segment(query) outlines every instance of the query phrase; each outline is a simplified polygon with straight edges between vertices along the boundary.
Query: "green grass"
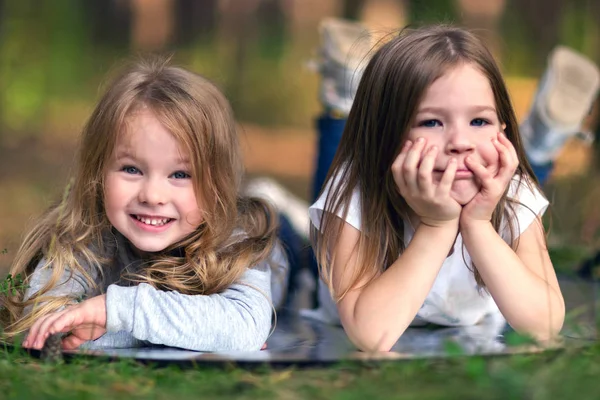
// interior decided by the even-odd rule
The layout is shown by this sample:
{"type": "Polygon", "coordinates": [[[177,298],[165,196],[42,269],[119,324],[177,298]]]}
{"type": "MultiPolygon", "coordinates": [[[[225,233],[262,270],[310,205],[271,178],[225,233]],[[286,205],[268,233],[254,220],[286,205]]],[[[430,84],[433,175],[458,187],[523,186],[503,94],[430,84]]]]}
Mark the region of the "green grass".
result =
{"type": "Polygon", "coordinates": [[[0,398],[71,399],[130,399],[141,398],[164,399],[245,399],[268,398],[295,399],[307,398],[314,399],[474,399],[595,399],[600,398],[600,386],[597,381],[600,374],[600,344],[587,348],[566,350],[541,354],[493,357],[454,357],[438,360],[388,361],[379,363],[346,363],[328,368],[299,369],[295,368],[245,370],[231,366],[182,369],[174,367],[157,368],[126,361],[107,363],[97,360],[76,360],[62,365],[48,365],[23,354],[11,354],[4,352],[0,356],[0,398]]]}
{"type": "MultiPolygon", "coordinates": [[[[466,357],[448,348],[449,358],[441,359],[342,363],[326,368],[297,368],[272,369],[266,366],[251,370],[244,369],[225,363],[219,367],[197,366],[193,368],[166,367],[162,368],[141,364],[128,360],[109,362],[97,359],[77,358],[65,364],[50,365],[33,358],[21,351],[8,351],[0,349],[0,399],[134,399],[138,398],[169,399],[284,399],[427,399],[600,399],[600,343],[593,343],[591,347],[553,351],[540,354],[487,357],[466,357]]],[[[552,259],[566,271],[586,254],[580,248],[565,248],[553,249],[552,259]]]]}

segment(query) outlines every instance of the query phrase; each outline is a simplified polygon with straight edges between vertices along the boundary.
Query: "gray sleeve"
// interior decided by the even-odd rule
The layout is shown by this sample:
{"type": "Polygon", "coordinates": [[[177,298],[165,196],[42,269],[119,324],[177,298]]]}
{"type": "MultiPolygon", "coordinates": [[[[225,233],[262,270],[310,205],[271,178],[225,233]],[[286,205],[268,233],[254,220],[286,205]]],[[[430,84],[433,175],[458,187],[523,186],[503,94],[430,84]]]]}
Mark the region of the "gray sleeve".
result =
{"type": "Polygon", "coordinates": [[[137,340],[168,346],[200,351],[246,351],[259,350],[266,341],[271,329],[272,310],[270,280],[270,269],[264,264],[257,268],[247,270],[239,281],[221,293],[209,295],[186,295],[173,291],[160,291],[145,283],[132,287],[125,287],[114,285],[108,286],[106,303],[107,309],[107,333],[128,332],[137,340]]]}
{"type": "MultiPolygon", "coordinates": [[[[77,272],[72,273],[70,269],[66,268],[54,287],[44,294],[44,296],[65,297],[71,297],[74,299],[80,298],[90,291],[91,289],[83,275],[77,272]]],[[[28,282],[28,287],[25,292],[24,297],[25,301],[41,290],[51,278],[53,271],[51,266],[47,264],[46,260],[42,259],[36,267],[28,282]]],[[[28,314],[32,310],[32,306],[27,306],[24,310],[24,314],[28,314]]],[[[95,279],[94,274],[91,279],[95,279]]]]}
{"type": "Polygon", "coordinates": [[[150,345],[150,343],[145,341],[139,340],[134,337],[129,333],[124,331],[117,332],[110,332],[106,333],[99,338],[93,341],[88,341],[81,345],[80,349],[87,350],[92,350],[112,348],[112,349],[121,348],[133,348],[146,347],[150,345]]]}

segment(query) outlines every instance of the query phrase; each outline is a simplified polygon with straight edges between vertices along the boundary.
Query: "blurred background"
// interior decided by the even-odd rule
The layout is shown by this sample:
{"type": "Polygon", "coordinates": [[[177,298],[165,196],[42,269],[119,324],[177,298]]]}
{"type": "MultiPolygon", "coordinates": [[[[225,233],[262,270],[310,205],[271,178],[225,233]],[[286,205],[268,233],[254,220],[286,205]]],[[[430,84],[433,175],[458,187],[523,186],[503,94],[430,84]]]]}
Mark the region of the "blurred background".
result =
{"type": "MultiPolygon", "coordinates": [[[[199,72],[216,82],[230,99],[241,127],[248,175],[270,175],[301,197],[308,200],[315,159],[315,119],[319,114],[318,75],[306,66],[319,50],[318,23],[324,18],[333,16],[361,21],[376,32],[387,33],[406,25],[441,22],[455,23],[472,28],[487,42],[501,63],[519,119],[527,112],[549,51],[557,44],[568,45],[600,64],[600,0],[121,0],[0,0],[0,252],[0,270],[6,270],[31,219],[61,196],[68,179],[80,129],[90,113],[108,76],[130,57],[151,53],[172,54],[175,63],[199,72]]],[[[560,156],[554,175],[544,189],[554,204],[547,223],[551,226],[550,246],[573,248],[573,258],[582,257],[600,247],[600,184],[598,140],[592,146],[573,139],[560,156]]],[[[585,128],[599,133],[594,112],[585,128]]]]}

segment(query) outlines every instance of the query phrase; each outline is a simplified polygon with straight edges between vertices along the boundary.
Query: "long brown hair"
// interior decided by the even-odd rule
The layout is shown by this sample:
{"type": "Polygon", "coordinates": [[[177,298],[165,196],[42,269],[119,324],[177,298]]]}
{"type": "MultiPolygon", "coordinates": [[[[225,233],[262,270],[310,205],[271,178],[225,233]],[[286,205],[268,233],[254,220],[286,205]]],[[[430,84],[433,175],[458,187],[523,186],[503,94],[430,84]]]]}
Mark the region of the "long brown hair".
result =
{"type": "Polygon", "coordinates": [[[144,261],[144,267],[134,275],[118,277],[133,283],[146,282],[161,290],[173,290],[186,294],[210,294],[222,291],[238,279],[246,269],[266,260],[276,240],[276,218],[271,206],[261,200],[239,196],[243,172],[243,166],[235,121],[229,103],[215,85],[199,75],[178,67],[170,66],[167,59],[154,59],[135,62],[112,81],[92,113],[82,132],[77,166],[72,186],[60,203],[50,208],[35,224],[26,236],[16,255],[10,273],[24,275],[26,284],[38,262],[43,258],[52,268],[52,277],[42,289],[25,301],[22,294],[2,296],[4,333],[9,337],[28,329],[36,318],[74,300],[69,298],[59,298],[43,295],[56,285],[65,272],[78,273],[86,278],[90,287],[98,289],[91,276],[107,276],[116,255],[104,250],[115,248],[116,235],[106,216],[103,201],[105,168],[115,146],[118,135],[126,129],[127,118],[141,107],[148,108],[175,138],[190,157],[196,195],[203,212],[203,222],[194,233],[144,261]],[[22,315],[26,306],[42,303],[33,313],[22,315]]]}
{"type": "MultiPolygon", "coordinates": [[[[499,120],[506,125],[505,133],[516,149],[520,161],[516,174],[528,184],[537,185],[537,181],[526,158],[520,137],[517,120],[499,68],[490,52],[474,34],[457,27],[439,25],[403,30],[376,51],[364,71],[339,145],[326,179],[330,184],[320,226],[312,228],[311,237],[322,277],[338,301],[361,280],[370,279],[386,269],[405,249],[404,225],[410,216],[410,209],[398,190],[391,172],[391,166],[398,154],[412,124],[419,104],[427,88],[447,71],[463,63],[470,63],[478,67],[488,79],[494,94],[499,120]],[[335,215],[347,216],[347,208],[355,188],[360,192],[361,229],[357,246],[359,267],[348,288],[342,293],[333,293],[331,261],[334,257],[327,252],[335,247],[330,238],[339,237],[343,225],[335,223],[335,215]]],[[[508,243],[515,248],[518,244],[515,233],[515,201],[505,194],[493,213],[492,222],[497,231],[505,228],[504,223],[508,224],[508,243]]],[[[484,288],[481,277],[473,265],[476,282],[484,288]]]]}

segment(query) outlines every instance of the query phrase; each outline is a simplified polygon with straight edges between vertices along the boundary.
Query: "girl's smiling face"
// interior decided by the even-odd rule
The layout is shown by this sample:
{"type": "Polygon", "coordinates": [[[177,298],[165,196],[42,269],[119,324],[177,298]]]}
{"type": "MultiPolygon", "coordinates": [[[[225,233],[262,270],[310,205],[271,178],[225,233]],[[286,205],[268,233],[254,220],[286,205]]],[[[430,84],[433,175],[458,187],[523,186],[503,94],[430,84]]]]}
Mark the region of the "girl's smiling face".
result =
{"type": "Polygon", "coordinates": [[[189,158],[182,150],[174,136],[165,128],[149,109],[143,108],[130,117],[127,129],[120,134],[105,173],[104,205],[108,221],[139,250],[146,252],[155,252],[160,251],[177,242],[196,230],[202,221],[201,212],[193,183],[189,158]]]}
{"type": "Polygon", "coordinates": [[[498,154],[491,140],[505,127],[499,120],[492,88],[486,76],[474,64],[464,63],[449,70],[431,84],[424,94],[415,116],[413,124],[409,131],[407,139],[413,141],[420,137],[426,139],[427,145],[423,153],[432,146],[437,146],[439,152],[434,166],[433,179],[435,183],[439,182],[450,158],[457,159],[457,171],[451,191],[452,196],[460,205],[465,205],[478,193],[480,186],[473,174],[465,165],[465,158],[469,156],[486,167],[498,168],[498,154]]]}

